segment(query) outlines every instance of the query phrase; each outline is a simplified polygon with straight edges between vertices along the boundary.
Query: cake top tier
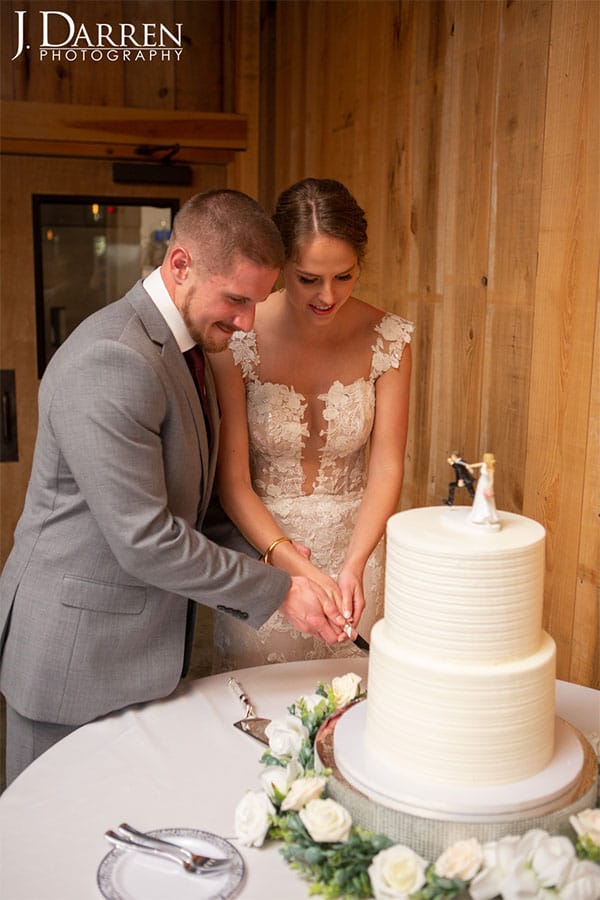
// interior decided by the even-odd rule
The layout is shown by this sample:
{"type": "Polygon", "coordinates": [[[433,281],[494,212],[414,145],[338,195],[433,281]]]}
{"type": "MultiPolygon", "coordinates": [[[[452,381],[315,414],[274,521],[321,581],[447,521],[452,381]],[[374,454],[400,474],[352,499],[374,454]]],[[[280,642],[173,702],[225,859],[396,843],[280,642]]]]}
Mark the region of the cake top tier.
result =
{"type": "Polygon", "coordinates": [[[388,541],[426,552],[434,552],[437,558],[447,556],[457,560],[482,556],[502,556],[516,550],[522,551],[527,547],[534,547],[545,542],[545,528],[534,520],[504,510],[498,513],[502,527],[498,530],[488,530],[468,522],[470,507],[460,506],[456,507],[427,507],[411,509],[395,514],[388,520],[387,529],[388,541]]]}
{"type": "Polygon", "coordinates": [[[417,508],[397,514],[388,521],[386,559],[385,628],[398,647],[422,658],[455,660],[471,665],[485,661],[490,665],[521,658],[538,651],[542,637],[542,620],[545,531],[537,522],[516,514],[500,512],[501,529],[494,532],[468,522],[470,507],[417,508]]]}

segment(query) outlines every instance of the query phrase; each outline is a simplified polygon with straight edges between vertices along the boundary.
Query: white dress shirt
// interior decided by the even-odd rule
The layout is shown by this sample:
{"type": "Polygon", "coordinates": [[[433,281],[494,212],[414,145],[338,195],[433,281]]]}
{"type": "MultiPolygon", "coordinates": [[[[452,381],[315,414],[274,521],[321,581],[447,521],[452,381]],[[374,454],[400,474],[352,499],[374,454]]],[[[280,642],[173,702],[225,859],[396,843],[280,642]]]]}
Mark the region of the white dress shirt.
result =
{"type": "Polygon", "coordinates": [[[196,343],[190,335],[186,325],[179,311],[169,293],[162,278],[160,268],[157,268],[143,280],[143,286],[164,318],[173,334],[179,347],[183,353],[195,346],[196,343]]]}

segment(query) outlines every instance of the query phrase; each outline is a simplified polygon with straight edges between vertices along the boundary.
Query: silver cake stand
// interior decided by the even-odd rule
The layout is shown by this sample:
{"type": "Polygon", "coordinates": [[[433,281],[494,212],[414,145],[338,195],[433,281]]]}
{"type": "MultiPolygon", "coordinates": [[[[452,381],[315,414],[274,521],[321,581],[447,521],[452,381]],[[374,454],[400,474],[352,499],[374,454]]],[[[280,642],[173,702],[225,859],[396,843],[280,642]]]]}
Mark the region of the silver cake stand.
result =
{"type": "Polygon", "coordinates": [[[496,840],[508,834],[520,835],[533,828],[541,828],[552,834],[574,835],[569,817],[584,809],[595,807],[598,794],[598,761],[594,751],[584,735],[564,720],[557,718],[554,756],[549,765],[534,778],[494,787],[460,786],[418,781],[412,776],[396,772],[383,760],[369,752],[365,742],[367,700],[346,708],[328,719],[318,732],[315,744],[317,764],[332,771],[328,783],[328,795],[348,809],[354,824],[408,846],[429,861],[433,861],[448,847],[459,840],[475,837],[482,843],[496,840]]]}

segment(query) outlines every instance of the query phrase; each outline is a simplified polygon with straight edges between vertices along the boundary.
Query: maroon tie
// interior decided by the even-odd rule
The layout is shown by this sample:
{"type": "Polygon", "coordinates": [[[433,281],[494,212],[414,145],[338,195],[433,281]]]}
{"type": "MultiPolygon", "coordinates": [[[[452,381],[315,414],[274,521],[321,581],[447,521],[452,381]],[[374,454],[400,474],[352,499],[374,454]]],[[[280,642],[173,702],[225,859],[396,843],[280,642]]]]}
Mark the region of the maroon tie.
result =
{"type": "Polygon", "coordinates": [[[209,448],[212,446],[213,434],[212,422],[206,393],[205,380],[205,360],[203,352],[199,346],[196,345],[185,352],[184,356],[193,378],[200,398],[206,425],[209,444],[209,448]]]}

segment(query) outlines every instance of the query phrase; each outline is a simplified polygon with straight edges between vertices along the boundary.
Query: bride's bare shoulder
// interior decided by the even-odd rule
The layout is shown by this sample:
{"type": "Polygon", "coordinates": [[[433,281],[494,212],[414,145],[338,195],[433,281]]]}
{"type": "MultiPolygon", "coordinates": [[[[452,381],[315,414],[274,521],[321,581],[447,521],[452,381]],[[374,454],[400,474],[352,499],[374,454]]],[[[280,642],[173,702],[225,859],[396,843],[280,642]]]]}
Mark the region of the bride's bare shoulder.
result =
{"type": "Polygon", "coordinates": [[[372,332],[387,314],[384,310],[379,309],[372,305],[360,299],[353,297],[350,302],[352,305],[352,314],[353,324],[356,329],[366,332],[372,332]]]}
{"type": "Polygon", "coordinates": [[[281,308],[283,300],[282,291],[274,291],[263,301],[257,303],[256,308],[257,316],[268,317],[273,315],[281,308]]]}

